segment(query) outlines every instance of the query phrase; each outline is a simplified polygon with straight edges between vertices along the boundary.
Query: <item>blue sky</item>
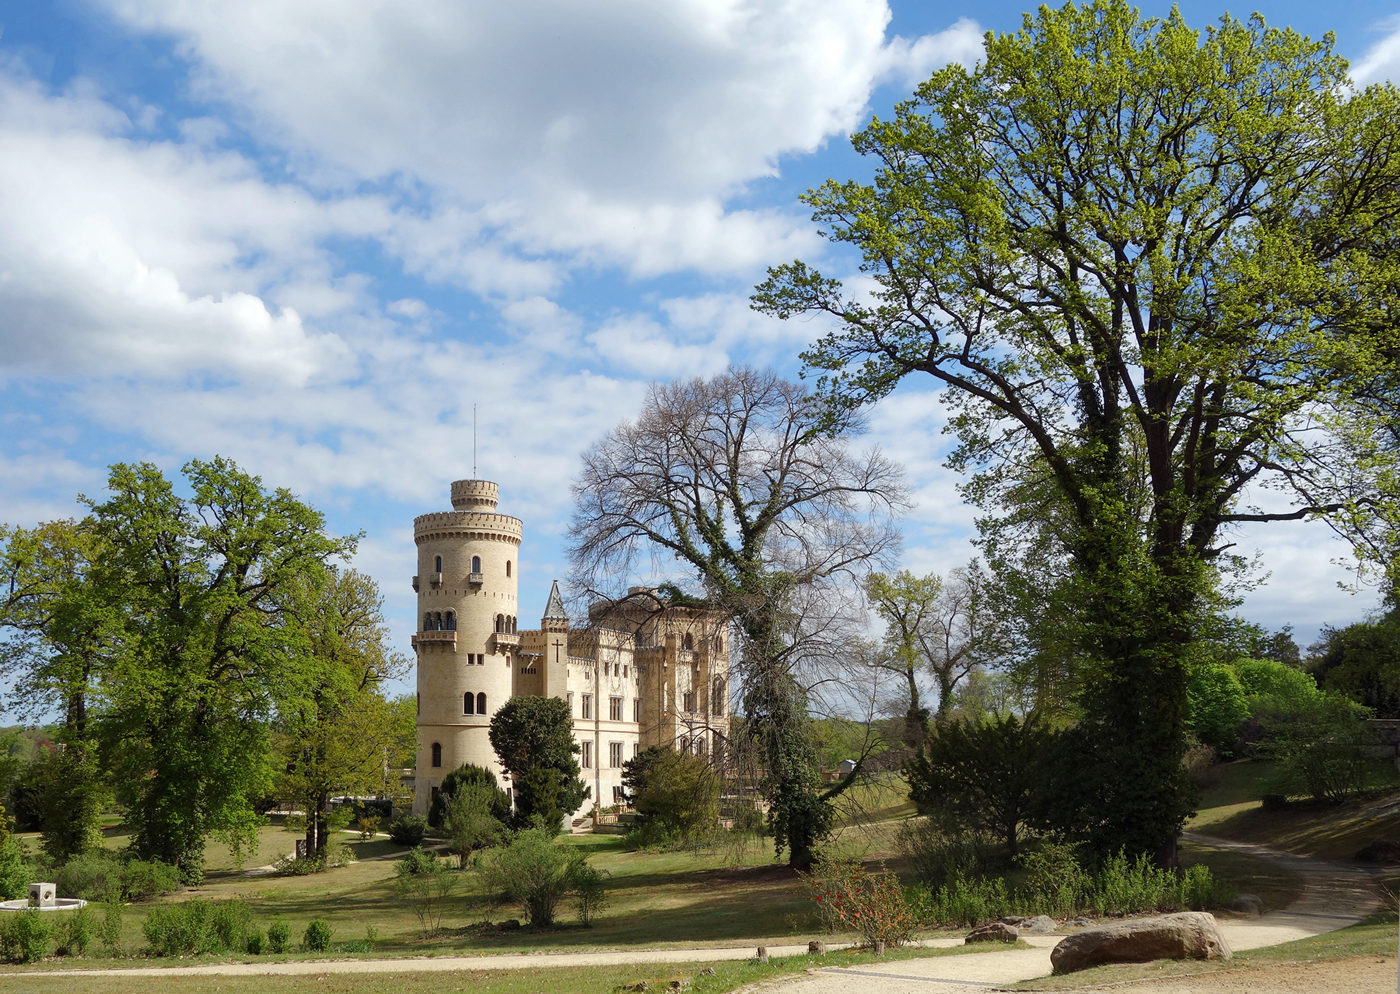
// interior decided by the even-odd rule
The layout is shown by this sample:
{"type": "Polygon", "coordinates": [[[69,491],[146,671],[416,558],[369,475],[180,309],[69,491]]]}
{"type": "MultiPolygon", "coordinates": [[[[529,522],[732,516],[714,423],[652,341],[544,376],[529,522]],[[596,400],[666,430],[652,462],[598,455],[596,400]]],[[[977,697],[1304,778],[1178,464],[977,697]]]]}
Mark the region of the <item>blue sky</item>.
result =
{"type": "MultiPolygon", "coordinates": [[[[801,256],[840,275],[852,266],[818,239],[796,196],[825,177],[864,174],[844,136],[948,60],[975,60],[983,31],[1018,28],[1023,4],[738,0],[333,3],[318,0],[200,3],[183,0],[31,0],[0,5],[0,520],[21,524],[77,513],[75,493],[99,494],[110,462],[150,459],[173,473],[187,458],[224,454],[325,509],[337,531],[367,533],[357,565],[380,579],[400,646],[414,629],[412,516],[448,507],[448,482],[470,475],[472,404],[480,411],[479,475],[500,482],[504,510],[524,518],[521,623],[531,623],[562,563],[570,486],[580,449],[637,408],[647,380],[716,372],[733,360],[797,371],[796,355],[821,326],[768,321],[749,312],[746,296],[767,265],[801,256]]],[[[934,396],[912,383],[872,411],[872,439],[906,464],[920,504],[906,522],[906,564],[919,571],[948,569],[968,559],[971,515],[957,500],[934,396]]],[[[1273,628],[1291,622],[1306,643],[1322,624],[1352,621],[1374,607],[1375,596],[1342,593],[1344,549],[1319,525],[1277,525],[1241,533],[1240,547],[1257,550],[1272,579],[1246,601],[1246,615],[1273,628]]],[[[1400,65],[1397,4],[1260,3],[1267,20],[1317,36],[1330,29],[1365,80],[1389,78],[1400,65]]],[[[1189,22],[1202,27],[1226,8],[1181,3],[1189,22]]]]}

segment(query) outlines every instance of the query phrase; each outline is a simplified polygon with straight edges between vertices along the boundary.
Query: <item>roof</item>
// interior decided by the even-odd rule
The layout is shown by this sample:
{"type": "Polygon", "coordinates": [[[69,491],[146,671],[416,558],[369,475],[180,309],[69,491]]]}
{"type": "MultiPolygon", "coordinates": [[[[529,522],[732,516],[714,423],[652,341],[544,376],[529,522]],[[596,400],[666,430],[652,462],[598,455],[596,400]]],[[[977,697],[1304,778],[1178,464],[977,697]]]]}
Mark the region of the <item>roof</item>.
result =
{"type": "Polygon", "coordinates": [[[554,621],[567,623],[569,619],[565,611],[557,580],[556,578],[553,583],[544,614],[542,618],[542,622],[554,621]]]}

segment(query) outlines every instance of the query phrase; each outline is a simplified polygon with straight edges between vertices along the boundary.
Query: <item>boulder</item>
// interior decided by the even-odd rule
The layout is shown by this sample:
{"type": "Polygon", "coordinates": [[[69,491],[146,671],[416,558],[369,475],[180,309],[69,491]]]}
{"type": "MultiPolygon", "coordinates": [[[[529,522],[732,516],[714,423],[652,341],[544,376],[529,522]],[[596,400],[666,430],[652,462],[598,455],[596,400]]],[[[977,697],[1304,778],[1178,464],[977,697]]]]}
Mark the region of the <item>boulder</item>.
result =
{"type": "Polygon", "coordinates": [[[1000,921],[1004,924],[1012,926],[1018,926],[1027,919],[1023,916],[1016,916],[1014,915],[1001,918],[1000,921]]]}
{"type": "Polygon", "coordinates": [[[1400,863],[1400,842],[1383,839],[1379,839],[1372,842],[1357,852],[1355,858],[1361,861],[1379,863],[1400,863]]]}
{"type": "Polygon", "coordinates": [[[1042,934],[1054,932],[1057,926],[1054,920],[1044,915],[1038,915],[1019,922],[1017,927],[1022,931],[1027,931],[1042,934]]]}
{"type": "Polygon", "coordinates": [[[1094,920],[1084,916],[1079,916],[1066,923],[1069,927],[1080,928],[1092,927],[1094,924],[1094,920]]]}
{"type": "Polygon", "coordinates": [[[1260,914],[1262,909],[1262,900],[1256,896],[1248,894],[1241,894],[1229,905],[1229,910],[1243,914],[1260,914]]]}
{"type": "Polygon", "coordinates": [[[1104,963],[1125,962],[1144,962],[1159,959],[1231,959],[1232,953],[1212,914],[1200,912],[1186,912],[1150,918],[1131,920],[1085,929],[1066,938],[1057,944],[1050,955],[1055,974],[1066,974],[1104,963]]]}
{"type": "Polygon", "coordinates": [[[1016,942],[1020,936],[1016,927],[998,921],[975,929],[966,937],[965,944],[971,944],[991,941],[1016,942]]]}

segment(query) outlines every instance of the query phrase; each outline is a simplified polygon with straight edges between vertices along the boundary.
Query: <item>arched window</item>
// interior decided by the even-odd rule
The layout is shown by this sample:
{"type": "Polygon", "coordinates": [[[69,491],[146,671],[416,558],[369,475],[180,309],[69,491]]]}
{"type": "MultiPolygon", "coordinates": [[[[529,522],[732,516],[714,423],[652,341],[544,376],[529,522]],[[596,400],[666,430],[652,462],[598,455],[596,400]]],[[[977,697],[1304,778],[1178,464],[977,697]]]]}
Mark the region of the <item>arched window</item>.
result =
{"type": "Polygon", "coordinates": [[[434,768],[441,768],[442,764],[442,748],[441,744],[436,742],[431,745],[431,766],[434,768]]]}
{"type": "Polygon", "coordinates": [[[487,701],[485,693],[483,692],[477,695],[477,713],[484,716],[487,712],[487,701]]]}
{"type": "Polygon", "coordinates": [[[451,631],[456,631],[456,622],[455,613],[449,610],[446,614],[445,620],[446,630],[451,631]]]}
{"type": "Polygon", "coordinates": [[[512,576],[512,566],[511,561],[507,560],[505,566],[505,573],[508,578],[512,576]]]}
{"type": "Polygon", "coordinates": [[[689,741],[688,737],[681,737],[679,741],[679,750],[683,756],[689,752],[689,741]]]}
{"type": "Polygon", "coordinates": [[[439,573],[443,572],[443,560],[441,556],[437,556],[435,559],[435,572],[439,573]]]}
{"type": "Polygon", "coordinates": [[[715,641],[715,654],[718,655],[723,653],[723,641],[722,637],[717,637],[715,641]]]}
{"type": "Polygon", "coordinates": [[[517,633],[517,620],[515,616],[511,616],[510,621],[510,633],[517,633]]]}
{"type": "Polygon", "coordinates": [[[443,620],[441,612],[435,612],[434,617],[434,630],[440,631],[443,630],[443,620]]]}
{"type": "Polygon", "coordinates": [[[474,556],[472,559],[472,566],[471,573],[481,573],[481,561],[479,556],[474,556]]]}
{"type": "Polygon", "coordinates": [[[693,650],[694,647],[692,634],[688,632],[684,635],[683,642],[683,649],[688,650],[693,650]]]}
{"type": "Polygon", "coordinates": [[[705,756],[705,741],[703,736],[697,736],[694,741],[693,746],[694,755],[699,756],[705,756]]]}
{"type": "Polygon", "coordinates": [[[423,625],[421,631],[432,631],[432,613],[429,612],[424,615],[423,625]]]}
{"type": "Polygon", "coordinates": [[[463,703],[463,715],[473,715],[475,712],[475,699],[474,694],[468,692],[464,694],[463,703]]]}
{"type": "Polygon", "coordinates": [[[716,678],[713,682],[711,708],[712,713],[718,716],[724,715],[726,702],[726,688],[725,681],[721,678],[716,678]]]}
{"type": "Polygon", "coordinates": [[[504,633],[504,615],[498,614],[495,619],[495,632],[500,633],[504,633]]]}

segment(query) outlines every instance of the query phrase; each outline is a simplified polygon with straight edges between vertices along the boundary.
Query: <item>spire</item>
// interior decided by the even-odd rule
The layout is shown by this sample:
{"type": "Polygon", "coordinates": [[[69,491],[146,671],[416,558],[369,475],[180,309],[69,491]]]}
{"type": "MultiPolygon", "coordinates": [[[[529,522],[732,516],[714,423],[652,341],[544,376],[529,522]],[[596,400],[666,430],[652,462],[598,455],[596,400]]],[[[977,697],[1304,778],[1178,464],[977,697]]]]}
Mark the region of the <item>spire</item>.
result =
{"type": "Polygon", "coordinates": [[[557,580],[554,580],[542,621],[544,627],[548,627],[550,622],[567,626],[569,620],[566,614],[557,580]]]}

